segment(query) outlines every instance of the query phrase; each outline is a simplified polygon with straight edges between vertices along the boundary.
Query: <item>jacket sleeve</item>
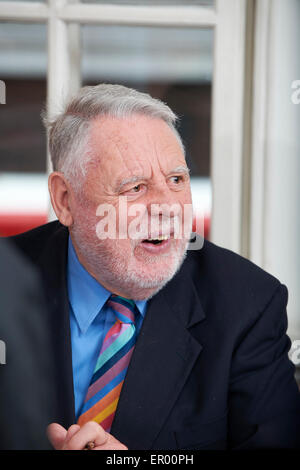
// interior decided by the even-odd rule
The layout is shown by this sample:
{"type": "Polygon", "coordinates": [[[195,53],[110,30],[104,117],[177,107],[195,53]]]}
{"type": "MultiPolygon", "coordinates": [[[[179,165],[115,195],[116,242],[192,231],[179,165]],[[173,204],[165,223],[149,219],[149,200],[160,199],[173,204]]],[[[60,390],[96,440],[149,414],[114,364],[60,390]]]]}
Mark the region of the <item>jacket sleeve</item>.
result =
{"type": "Polygon", "coordinates": [[[240,339],[233,352],[228,401],[229,415],[229,447],[233,449],[300,448],[300,393],[294,377],[295,368],[288,356],[291,343],[286,333],[287,325],[287,318],[286,309],[288,294],[286,287],[280,284],[271,297],[267,305],[240,339]]]}

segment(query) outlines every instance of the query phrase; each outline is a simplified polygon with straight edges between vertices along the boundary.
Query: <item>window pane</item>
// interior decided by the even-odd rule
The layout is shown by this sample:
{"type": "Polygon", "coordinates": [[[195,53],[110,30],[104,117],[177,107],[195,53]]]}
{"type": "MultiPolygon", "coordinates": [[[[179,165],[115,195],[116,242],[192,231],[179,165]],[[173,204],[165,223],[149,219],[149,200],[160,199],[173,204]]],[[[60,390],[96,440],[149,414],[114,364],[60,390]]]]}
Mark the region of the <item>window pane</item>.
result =
{"type": "Polygon", "coordinates": [[[185,6],[190,6],[192,5],[208,7],[213,7],[214,3],[214,0],[81,0],[82,3],[114,4],[123,5],[136,5],[159,6],[164,6],[168,5],[170,6],[174,5],[185,6]]]}
{"type": "MultiPolygon", "coordinates": [[[[49,0],[8,0],[11,2],[15,2],[16,1],[21,2],[19,1],[23,2],[27,2],[28,3],[30,1],[31,2],[46,3],[44,2],[49,0]]],[[[0,4],[2,2],[7,2],[7,0],[0,0],[0,4]]]]}
{"type": "Polygon", "coordinates": [[[46,172],[46,143],[40,116],[41,110],[45,104],[46,98],[46,68],[47,64],[46,43],[46,26],[37,24],[25,24],[1,23],[0,28],[0,77],[6,84],[6,104],[0,106],[0,172],[12,171],[17,172],[46,172]]]}
{"type": "Polygon", "coordinates": [[[187,163],[191,170],[193,193],[198,210],[209,214],[211,208],[210,171],[210,137],[211,115],[211,85],[213,61],[213,29],[146,27],[109,26],[96,26],[84,25],[82,29],[82,71],[84,84],[96,84],[102,82],[118,83],[147,92],[167,103],[181,117],[179,129],[186,148],[187,163]]]}
{"type": "Polygon", "coordinates": [[[6,92],[6,104],[0,104],[0,236],[14,235],[46,222],[47,218],[48,203],[46,165],[46,141],[45,134],[41,121],[40,113],[46,102],[46,68],[47,64],[46,45],[46,26],[37,24],[27,24],[0,23],[0,79],[5,82],[6,92]]]}

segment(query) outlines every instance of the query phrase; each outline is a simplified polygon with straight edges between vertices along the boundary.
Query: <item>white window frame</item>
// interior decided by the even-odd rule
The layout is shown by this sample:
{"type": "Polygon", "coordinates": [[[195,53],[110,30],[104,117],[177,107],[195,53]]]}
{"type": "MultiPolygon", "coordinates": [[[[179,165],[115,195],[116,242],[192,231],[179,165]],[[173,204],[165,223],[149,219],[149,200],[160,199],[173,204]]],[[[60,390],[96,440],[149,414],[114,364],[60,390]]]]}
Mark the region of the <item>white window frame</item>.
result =
{"type": "Polygon", "coordinates": [[[248,249],[243,247],[243,241],[248,229],[243,222],[246,218],[242,208],[245,197],[244,164],[245,157],[244,138],[245,95],[245,55],[247,4],[255,0],[215,0],[214,8],[195,6],[147,6],[82,4],[77,0],[48,0],[48,3],[36,2],[0,2],[0,21],[20,21],[48,23],[48,55],[47,90],[48,111],[55,114],[61,100],[80,87],[80,54],[79,25],[86,24],[108,25],[153,26],[168,26],[190,28],[211,28],[215,30],[214,51],[213,94],[211,171],[212,189],[212,200],[211,241],[240,253],[248,249]]]}

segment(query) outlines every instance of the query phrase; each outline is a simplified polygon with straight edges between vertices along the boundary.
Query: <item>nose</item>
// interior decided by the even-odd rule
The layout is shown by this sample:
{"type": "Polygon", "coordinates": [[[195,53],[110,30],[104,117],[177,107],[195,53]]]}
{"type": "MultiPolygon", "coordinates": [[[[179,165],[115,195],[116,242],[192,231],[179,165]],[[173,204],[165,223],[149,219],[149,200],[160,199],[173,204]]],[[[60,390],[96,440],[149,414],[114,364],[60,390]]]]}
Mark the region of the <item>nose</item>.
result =
{"type": "Polygon", "coordinates": [[[166,182],[163,182],[158,185],[152,188],[151,194],[149,194],[148,205],[147,203],[148,213],[154,216],[163,216],[170,217],[170,213],[172,217],[178,216],[181,212],[182,208],[180,202],[180,193],[175,191],[171,190],[166,182]]]}
{"type": "Polygon", "coordinates": [[[169,199],[168,202],[152,203],[148,209],[148,213],[149,213],[153,216],[159,216],[160,218],[167,217],[176,217],[180,215],[182,210],[180,203],[177,201],[171,202],[169,199]]]}

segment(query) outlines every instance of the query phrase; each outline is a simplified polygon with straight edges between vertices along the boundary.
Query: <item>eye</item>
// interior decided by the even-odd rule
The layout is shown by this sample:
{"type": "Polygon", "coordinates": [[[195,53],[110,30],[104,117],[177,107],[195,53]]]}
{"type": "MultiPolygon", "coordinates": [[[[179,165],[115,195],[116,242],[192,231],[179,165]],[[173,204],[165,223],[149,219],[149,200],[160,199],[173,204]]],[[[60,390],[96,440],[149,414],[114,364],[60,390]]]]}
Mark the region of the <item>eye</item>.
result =
{"type": "Polygon", "coordinates": [[[172,176],[171,179],[175,184],[178,184],[183,181],[183,177],[181,175],[179,176],[172,176]]]}
{"type": "Polygon", "coordinates": [[[171,184],[175,186],[179,186],[185,183],[185,182],[187,178],[185,175],[173,175],[175,176],[171,176],[170,179],[171,184]]]}
{"type": "Polygon", "coordinates": [[[133,196],[137,194],[142,194],[145,190],[145,184],[138,184],[134,186],[123,192],[123,195],[128,196],[133,196]]]}
{"type": "Polygon", "coordinates": [[[189,178],[188,174],[180,174],[178,175],[174,175],[170,176],[168,182],[170,189],[174,190],[175,191],[179,191],[185,189],[187,182],[188,184],[189,178]]]}

